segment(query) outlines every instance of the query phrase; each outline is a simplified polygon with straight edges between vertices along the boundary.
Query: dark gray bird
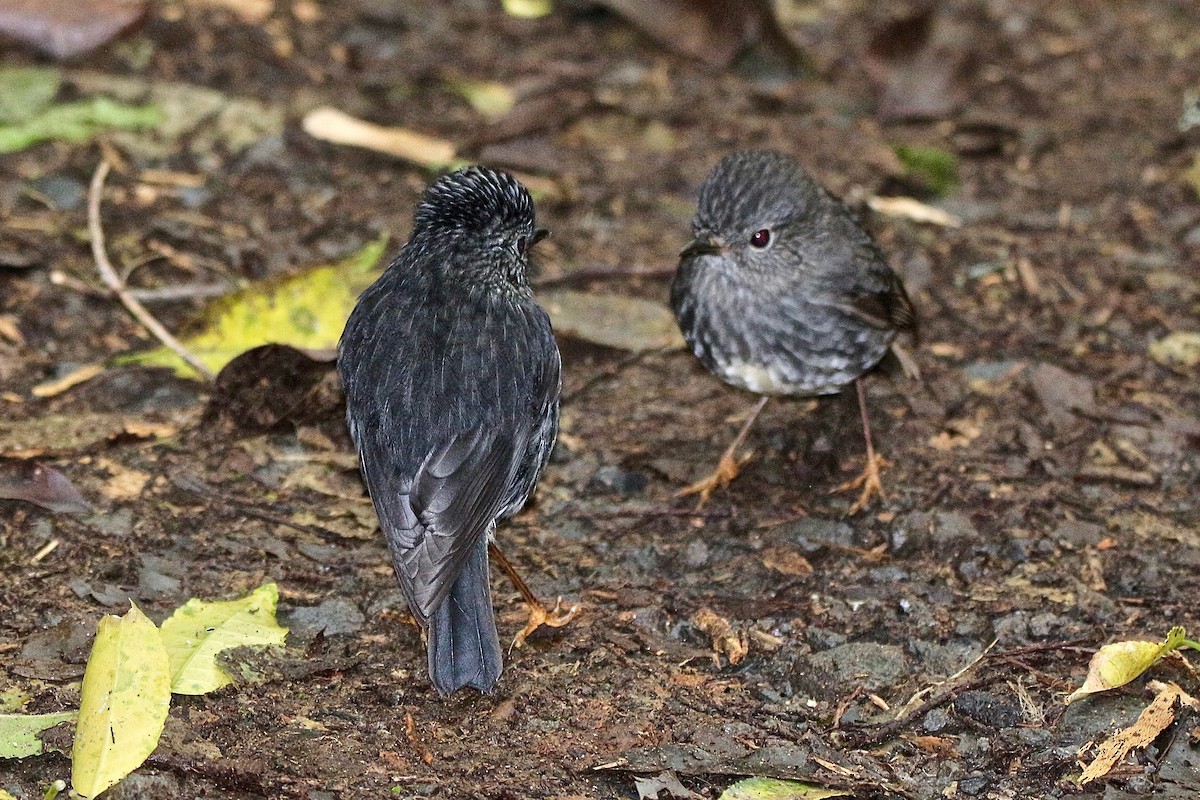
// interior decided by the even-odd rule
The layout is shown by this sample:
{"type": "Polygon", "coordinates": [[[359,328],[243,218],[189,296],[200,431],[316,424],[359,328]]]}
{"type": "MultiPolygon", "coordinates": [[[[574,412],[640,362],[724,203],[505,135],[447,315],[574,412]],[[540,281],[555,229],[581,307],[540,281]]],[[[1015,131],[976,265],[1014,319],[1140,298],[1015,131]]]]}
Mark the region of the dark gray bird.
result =
{"type": "Polygon", "coordinates": [[[727,383],[763,395],[712,476],[685,489],[681,494],[699,494],[703,504],[714,489],[731,481],[740,469],[734,454],[770,395],[811,396],[837,393],[853,381],[857,386],[867,448],[867,466],[859,479],[839,488],[863,488],[850,514],[862,509],[874,493],[883,493],[879,473],[881,460],[874,452],[860,377],[879,363],[900,331],[916,331],[915,311],[901,281],[851,212],[787,156],[771,151],[739,151],[722,158],[703,184],[693,225],[695,239],[684,248],[671,291],[671,304],[686,340],[705,367],[727,383]]]}
{"type": "MultiPolygon", "coordinates": [[[[346,394],[348,424],[360,456],[362,472],[389,545],[397,576],[411,612],[425,633],[431,682],[444,695],[466,686],[490,692],[501,674],[502,658],[489,587],[488,555],[497,520],[513,515],[525,504],[548,460],[557,435],[561,361],[547,314],[535,301],[527,281],[528,250],[548,232],[536,227],[533,203],[526,189],[509,174],[472,166],[444,177],[429,187],[416,211],[410,240],[380,278],[363,293],[349,319],[340,342],[338,366],[346,394]]],[[[531,607],[531,621],[519,639],[541,624],[562,625],[571,617],[549,615],[512,572],[531,607]]]]}

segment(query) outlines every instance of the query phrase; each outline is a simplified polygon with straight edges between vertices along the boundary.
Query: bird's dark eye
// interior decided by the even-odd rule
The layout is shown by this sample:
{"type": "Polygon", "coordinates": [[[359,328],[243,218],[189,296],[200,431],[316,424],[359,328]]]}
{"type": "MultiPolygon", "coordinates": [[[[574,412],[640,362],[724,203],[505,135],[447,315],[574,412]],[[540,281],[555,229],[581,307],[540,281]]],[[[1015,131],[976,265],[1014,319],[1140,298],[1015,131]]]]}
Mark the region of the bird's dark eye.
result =
{"type": "Polygon", "coordinates": [[[767,229],[760,229],[752,234],[750,241],[751,246],[757,249],[762,249],[767,247],[771,240],[771,232],[767,229]]]}
{"type": "Polygon", "coordinates": [[[516,246],[517,250],[520,255],[525,255],[528,247],[528,239],[524,236],[520,236],[516,242],[516,246]]]}

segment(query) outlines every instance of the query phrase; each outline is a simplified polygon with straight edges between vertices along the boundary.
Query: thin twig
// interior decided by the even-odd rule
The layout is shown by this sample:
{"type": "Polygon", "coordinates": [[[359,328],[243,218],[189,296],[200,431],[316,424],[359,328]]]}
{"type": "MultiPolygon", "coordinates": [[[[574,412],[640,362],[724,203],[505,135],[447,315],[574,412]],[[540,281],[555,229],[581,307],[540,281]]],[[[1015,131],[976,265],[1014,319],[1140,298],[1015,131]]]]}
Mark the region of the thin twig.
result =
{"type": "Polygon", "coordinates": [[[193,284],[175,285],[149,289],[132,289],[128,290],[131,296],[144,302],[168,302],[203,299],[218,297],[230,294],[238,288],[235,284],[228,282],[221,283],[193,284]]]}
{"type": "Polygon", "coordinates": [[[91,181],[88,198],[88,226],[94,258],[102,280],[120,300],[133,317],[154,336],[176,353],[203,377],[210,380],[214,377],[213,373],[189,351],[134,297],[129,292],[107,256],[100,214],[100,204],[104,182],[111,167],[108,160],[104,157],[99,164],[91,181]]]}

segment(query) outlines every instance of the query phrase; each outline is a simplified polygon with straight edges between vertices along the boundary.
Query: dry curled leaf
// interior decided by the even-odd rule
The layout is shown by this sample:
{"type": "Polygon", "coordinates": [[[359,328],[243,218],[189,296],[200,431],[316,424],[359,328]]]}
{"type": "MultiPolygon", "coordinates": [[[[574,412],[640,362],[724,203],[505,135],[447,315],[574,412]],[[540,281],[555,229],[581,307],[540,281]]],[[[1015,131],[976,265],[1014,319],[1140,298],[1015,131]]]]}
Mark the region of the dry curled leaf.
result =
{"type": "Polygon", "coordinates": [[[1194,709],[1200,709],[1200,702],[1173,683],[1156,685],[1157,695],[1132,725],[1118,732],[1099,746],[1095,758],[1083,771],[1079,779],[1080,785],[1085,784],[1107,775],[1130,750],[1148,746],[1175,720],[1179,707],[1184,704],[1194,709]]]}
{"type": "Polygon", "coordinates": [[[1185,630],[1180,626],[1171,629],[1163,642],[1159,643],[1144,641],[1122,641],[1103,646],[1093,656],[1089,663],[1088,674],[1082,686],[1065,699],[1068,704],[1088,695],[1122,686],[1137,678],[1164,656],[1187,643],[1185,630]]]}
{"type": "Polygon", "coordinates": [[[720,656],[725,655],[730,665],[736,665],[744,659],[748,652],[748,646],[733,628],[729,621],[705,606],[694,614],[691,621],[699,629],[711,638],[714,660],[719,666],[720,656]]]}

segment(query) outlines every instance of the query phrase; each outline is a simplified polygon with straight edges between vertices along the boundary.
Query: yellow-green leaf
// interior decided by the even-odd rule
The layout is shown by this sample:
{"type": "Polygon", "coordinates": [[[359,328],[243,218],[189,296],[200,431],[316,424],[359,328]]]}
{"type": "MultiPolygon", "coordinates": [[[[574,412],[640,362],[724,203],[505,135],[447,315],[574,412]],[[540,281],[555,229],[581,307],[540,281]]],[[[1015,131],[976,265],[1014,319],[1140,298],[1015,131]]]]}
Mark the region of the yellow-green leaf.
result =
{"type": "Polygon", "coordinates": [[[502,8],[511,16],[522,18],[538,18],[549,14],[552,10],[552,0],[502,0],[502,8]]]}
{"type": "MultiPolygon", "coordinates": [[[[215,374],[238,354],[267,343],[288,344],[301,349],[330,350],[336,347],[345,323],[357,297],[379,274],[375,269],[386,247],[386,238],[381,238],[340,263],[309,269],[295,275],[261,281],[208,305],[201,315],[202,322],[197,332],[181,337],[184,345],[215,374]]],[[[118,358],[117,363],[172,367],[180,376],[195,377],[195,372],[170,349],[163,347],[118,358]]]]}
{"type": "Polygon", "coordinates": [[[760,777],[752,777],[737,782],[724,791],[718,800],[821,800],[828,798],[849,796],[850,792],[844,790],[823,788],[795,781],[760,777]]]}
{"type": "Polygon", "coordinates": [[[451,88],[459,94],[482,116],[489,120],[497,120],[508,114],[516,103],[515,93],[509,87],[499,82],[483,81],[456,80],[450,82],[451,88]]]}
{"type": "Polygon", "coordinates": [[[85,798],[93,798],[137,768],[155,749],[164,726],[170,702],[170,674],[167,654],[158,628],[134,605],[123,617],[107,616],[101,619],[82,682],[80,708],[72,756],[72,782],[74,791],[85,798]]]}
{"type": "Polygon", "coordinates": [[[1149,345],[1149,354],[1156,361],[1167,366],[1193,367],[1200,363],[1200,332],[1192,331],[1174,331],[1149,345]]]}
{"type": "Polygon", "coordinates": [[[43,750],[43,744],[36,734],[51,727],[74,719],[77,715],[76,711],[34,715],[0,715],[0,758],[21,758],[40,754],[43,750]]]}
{"type": "Polygon", "coordinates": [[[277,585],[269,582],[240,600],[207,602],[194,598],[179,608],[162,624],[162,636],[170,659],[171,689],[176,694],[198,695],[213,691],[232,682],[232,677],[217,664],[216,655],[226,649],[243,646],[277,646],[283,644],[288,631],[277,623],[275,617],[278,595],[277,585]]]}
{"type": "Polygon", "coordinates": [[[1084,684],[1065,700],[1068,704],[1088,695],[1124,685],[1137,678],[1165,655],[1177,649],[1185,642],[1186,634],[1182,626],[1171,629],[1163,643],[1140,641],[1122,641],[1103,646],[1092,657],[1084,684]]]}

